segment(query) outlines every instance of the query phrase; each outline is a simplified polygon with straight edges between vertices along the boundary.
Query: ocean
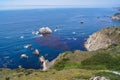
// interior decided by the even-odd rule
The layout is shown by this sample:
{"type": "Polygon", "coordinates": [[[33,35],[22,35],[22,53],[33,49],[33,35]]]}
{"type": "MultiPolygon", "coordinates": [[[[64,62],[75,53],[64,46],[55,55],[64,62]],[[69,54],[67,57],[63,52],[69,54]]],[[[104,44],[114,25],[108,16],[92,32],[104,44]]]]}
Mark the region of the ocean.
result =
{"type": "Polygon", "coordinates": [[[50,61],[57,57],[57,56],[65,51],[68,51],[81,50],[85,51],[84,44],[87,38],[93,33],[105,27],[112,26],[120,26],[120,22],[115,21],[111,20],[111,16],[116,13],[117,13],[116,9],[112,8],[55,8],[51,9],[44,9],[14,10],[1,10],[0,13],[0,68],[9,68],[13,69],[18,68],[19,64],[20,65],[24,68],[28,69],[32,68],[35,69],[39,69],[41,68],[41,64],[39,61],[38,56],[34,55],[33,53],[34,49],[38,49],[40,52],[40,56],[43,56],[50,61]],[[43,27],[47,27],[51,28],[53,32],[50,36],[46,37],[39,35],[32,34],[33,32],[38,30],[43,27]],[[32,44],[33,50],[24,47],[28,44],[32,44]],[[22,53],[28,55],[28,58],[26,59],[21,58],[22,53]]]}

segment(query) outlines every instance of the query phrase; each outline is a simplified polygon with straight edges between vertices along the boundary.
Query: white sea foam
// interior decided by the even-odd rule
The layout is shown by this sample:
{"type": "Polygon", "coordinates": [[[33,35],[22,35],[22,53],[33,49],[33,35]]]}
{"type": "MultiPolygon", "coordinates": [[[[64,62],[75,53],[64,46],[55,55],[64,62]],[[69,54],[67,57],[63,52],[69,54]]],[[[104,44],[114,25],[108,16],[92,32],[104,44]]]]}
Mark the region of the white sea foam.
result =
{"type": "Polygon", "coordinates": [[[32,44],[28,44],[23,47],[26,48],[32,47],[32,44]]]}
{"type": "Polygon", "coordinates": [[[43,37],[42,33],[41,35],[38,36],[43,37]]]}
{"type": "Polygon", "coordinates": [[[59,29],[55,29],[54,32],[57,32],[58,30],[59,29]]]}
{"type": "Polygon", "coordinates": [[[20,36],[21,39],[25,38],[23,37],[25,36],[20,36]]]}
{"type": "Polygon", "coordinates": [[[33,36],[34,35],[38,35],[39,33],[39,31],[32,31],[33,36]]]}
{"type": "Polygon", "coordinates": [[[73,40],[77,40],[77,38],[73,37],[73,40]]]}
{"type": "Polygon", "coordinates": [[[41,34],[40,35],[36,35],[32,38],[40,37],[43,37],[43,35],[41,34]]]}
{"type": "Polygon", "coordinates": [[[10,58],[9,56],[6,56],[4,57],[5,59],[10,58]]]}
{"type": "Polygon", "coordinates": [[[67,40],[71,40],[73,38],[66,38],[67,40]]]}
{"type": "Polygon", "coordinates": [[[76,32],[72,32],[72,34],[76,34],[76,32]]]}
{"type": "Polygon", "coordinates": [[[55,32],[62,30],[63,29],[54,29],[54,33],[55,32]]]}

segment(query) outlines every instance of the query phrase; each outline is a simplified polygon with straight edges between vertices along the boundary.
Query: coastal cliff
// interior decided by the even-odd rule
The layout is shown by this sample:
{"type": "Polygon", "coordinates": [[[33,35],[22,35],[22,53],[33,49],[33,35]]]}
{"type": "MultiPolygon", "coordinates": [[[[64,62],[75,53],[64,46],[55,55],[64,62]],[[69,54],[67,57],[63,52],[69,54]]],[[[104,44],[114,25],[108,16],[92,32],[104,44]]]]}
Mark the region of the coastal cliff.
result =
{"type": "Polygon", "coordinates": [[[97,32],[96,32],[89,36],[89,37],[85,43],[85,48],[89,51],[95,51],[101,49],[105,49],[109,47],[110,45],[115,44],[119,42],[120,42],[120,27],[107,27],[109,28],[105,28],[97,32]]]}

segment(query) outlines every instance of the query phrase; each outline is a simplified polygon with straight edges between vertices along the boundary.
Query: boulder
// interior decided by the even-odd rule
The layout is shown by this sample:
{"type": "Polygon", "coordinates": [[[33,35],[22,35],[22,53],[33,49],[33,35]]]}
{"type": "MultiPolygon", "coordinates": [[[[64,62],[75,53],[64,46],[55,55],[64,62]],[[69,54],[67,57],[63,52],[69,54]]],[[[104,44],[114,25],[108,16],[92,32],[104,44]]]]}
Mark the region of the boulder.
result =
{"type": "Polygon", "coordinates": [[[39,55],[39,51],[40,50],[36,49],[35,50],[33,53],[33,54],[38,55],[39,55]]]}
{"type": "Polygon", "coordinates": [[[27,59],[29,57],[25,54],[23,54],[22,53],[21,58],[27,59]]]}

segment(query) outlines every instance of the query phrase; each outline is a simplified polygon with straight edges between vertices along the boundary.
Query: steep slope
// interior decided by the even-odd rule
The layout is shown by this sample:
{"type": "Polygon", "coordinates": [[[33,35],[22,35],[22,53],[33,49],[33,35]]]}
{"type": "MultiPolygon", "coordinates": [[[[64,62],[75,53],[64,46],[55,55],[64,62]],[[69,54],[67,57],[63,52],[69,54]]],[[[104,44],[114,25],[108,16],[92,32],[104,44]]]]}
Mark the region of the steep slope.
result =
{"type": "Polygon", "coordinates": [[[115,44],[119,42],[120,42],[120,27],[110,27],[106,28],[94,33],[89,37],[85,43],[85,46],[88,51],[95,51],[101,49],[105,49],[109,47],[110,45],[115,44]]]}

